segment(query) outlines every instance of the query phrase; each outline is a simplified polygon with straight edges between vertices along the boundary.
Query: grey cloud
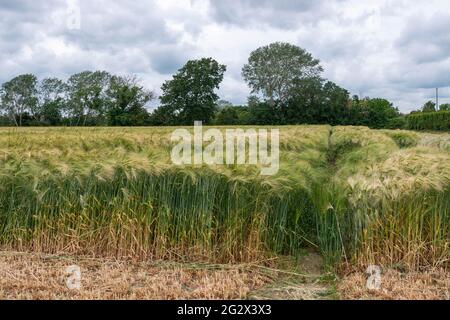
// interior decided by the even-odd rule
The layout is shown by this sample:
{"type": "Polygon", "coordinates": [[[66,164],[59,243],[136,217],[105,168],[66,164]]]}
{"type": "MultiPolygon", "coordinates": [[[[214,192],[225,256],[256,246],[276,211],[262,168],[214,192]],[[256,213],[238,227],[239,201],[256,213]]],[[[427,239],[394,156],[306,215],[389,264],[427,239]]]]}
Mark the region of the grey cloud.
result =
{"type": "Polygon", "coordinates": [[[443,12],[429,17],[421,16],[414,16],[408,20],[400,38],[397,43],[401,51],[415,63],[428,63],[443,60],[450,56],[450,13],[445,14],[443,12]]]}
{"type": "Polygon", "coordinates": [[[1,18],[0,23],[0,44],[2,45],[0,54],[9,48],[15,49],[21,47],[31,40],[37,37],[39,28],[45,25],[51,16],[47,13],[51,10],[53,1],[45,3],[39,1],[25,0],[21,0],[19,1],[6,1],[0,3],[0,14],[1,18]]]}
{"type": "Polygon", "coordinates": [[[299,24],[308,23],[312,23],[318,20],[317,13],[325,14],[323,8],[326,1],[320,0],[300,0],[296,1],[284,0],[273,1],[269,0],[240,0],[220,1],[210,0],[210,4],[214,18],[218,23],[233,24],[243,26],[270,26],[289,29],[299,24]]]}
{"type": "Polygon", "coordinates": [[[179,39],[176,34],[170,32],[167,28],[163,17],[158,12],[154,2],[150,1],[128,1],[124,7],[124,3],[116,0],[112,1],[105,0],[89,1],[84,0],[81,4],[81,29],[69,32],[64,29],[60,30],[60,35],[69,41],[75,43],[85,50],[121,50],[125,47],[134,46],[145,46],[149,44],[168,43],[176,43],[179,39]]]}
{"type": "Polygon", "coordinates": [[[450,11],[441,10],[439,13],[428,15],[415,15],[406,20],[401,33],[394,46],[398,53],[403,58],[391,69],[386,71],[388,81],[405,88],[430,89],[438,87],[446,87],[450,86],[450,32],[450,11]]]}
{"type": "Polygon", "coordinates": [[[447,60],[446,64],[435,63],[433,64],[426,64],[402,66],[400,69],[402,73],[399,72],[394,75],[396,76],[389,79],[394,83],[400,84],[405,87],[414,88],[422,88],[426,89],[440,87],[450,87],[450,60],[447,60]]]}
{"type": "Polygon", "coordinates": [[[169,30],[154,1],[135,1],[131,2],[98,0],[94,1],[78,0],[81,11],[81,28],[72,30],[67,27],[67,1],[48,1],[20,0],[0,2],[0,68],[0,82],[5,81],[18,74],[31,71],[39,76],[54,75],[61,76],[87,69],[107,69],[113,72],[119,71],[136,73],[151,72],[151,68],[164,73],[172,71],[189,52],[180,43],[178,34],[169,30]],[[46,48],[41,44],[50,39],[56,40],[71,48],[71,51],[60,55],[56,54],[51,47],[46,48]],[[164,52],[153,48],[164,48],[164,52]]]}
{"type": "Polygon", "coordinates": [[[173,49],[159,50],[151,55],[151,63],[154,69],[161,74],[168,75],[172,74],[182,67],[189,58],[185,53],[176,51],[172,48],[173,49]]]}
{"type": "MultiPolygon", "coordinates": [[[[2,12],[2,14],[10,12],[18,13],[16,12],[25,13],[42,13],[43,10],[48,10],[58,4],[58,1],[54,0],[43,1],[25,0],[17,0],[13,1],[4,1],[0,2],[0,9],[2,12]]],[[[40,16],[36,15],[36,19],[40,16]]]]}

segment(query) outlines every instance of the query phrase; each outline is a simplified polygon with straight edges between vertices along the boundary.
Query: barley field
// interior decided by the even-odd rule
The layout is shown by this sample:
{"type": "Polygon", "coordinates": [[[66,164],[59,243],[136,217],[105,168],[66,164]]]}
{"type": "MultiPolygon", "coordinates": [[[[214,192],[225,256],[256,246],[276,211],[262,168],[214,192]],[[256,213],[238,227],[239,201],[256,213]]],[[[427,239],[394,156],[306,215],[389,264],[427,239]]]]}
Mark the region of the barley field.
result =
{"type": "Polygon", "coordinates": [[[413,271],[429,267],[448,268],[450,255],[450,134],[417,133],[408,131],[371,130],[364,127],[289,126],[280,128],[280,170],[275,176],[261,176],[257,165],[199,166],[176,166],[171,164],[170,155],[173,145],[170,138],[173,128],[0,128],[0,245],[2,249],[52,254],[68,254],[107,258],[157,259],[222,263],[245,263],[280,256],[296,256],[306,248],[313,249],[321,254],[330,268],[344,263],[359,266],[370,264],[400,265],[413,271]]]}

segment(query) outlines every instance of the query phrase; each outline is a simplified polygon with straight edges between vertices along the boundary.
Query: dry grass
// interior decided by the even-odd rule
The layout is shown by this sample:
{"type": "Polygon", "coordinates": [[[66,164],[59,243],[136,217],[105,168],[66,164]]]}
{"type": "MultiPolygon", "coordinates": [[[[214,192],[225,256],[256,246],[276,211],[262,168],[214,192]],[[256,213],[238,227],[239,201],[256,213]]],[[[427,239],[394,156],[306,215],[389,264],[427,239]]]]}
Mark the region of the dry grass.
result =
{"type": "Polygon", "coordinates": [[[66,300],[143,299],[147,300],[164,299],[245,299],[250,292],[259,288],[272,281],[271,277],[266,273],[249,270],[243,266],[231,265],[222,269],[153,263],[66,257],[6,252],[1,252],[0,257],[0,300],[8,299],[43,300],[66,300]],[[81,290],[69,290],[65,284],[65,269],[74,264],[80,266],[82,279],[81,284],[81,290]]]}
{"type": "Polygon", "coordinates": [[[308,301],[319,300],[327,300],[334,299],[334,295],[331,293],[330,289],[327,284],[321,283],[318,279],[317,281],[304,283],[290,282],[279,283],[271,287],[265,288],[252,294],[250,299],[261,300],[304,300],[308,301]]]}
{"type": "Polygon", "coordinates": [[[369,299],[402,300],[406,299],[423,300],[437,300],[450,299],[450,273],[440,270],[421,272],[402,273],[391,269],[382,274],[382,290],[378,292],[366,290],[366,275],[361,272],[350,272],[334,287],[334,280],[321,273],[321,258],[315,254],[308,254],[299,263],[299,269],[309,273],[301,274],[291,271],[249,264],[231,265],[178,264],[166,262],[146,262],[51,255],[42,255],[2,251],[0,255],[0,300],[124,300],[135,299],[139,300],[182,299],[194,300],[201,299],[281,299],[302,300],[343,299],[348,300],[369,299]],[[69,290],[66,286],[66,267],[77,264],[81,269],[81,290],[69,290]]]}
{"type": "Polygon", "coordinates": [[[450,300],[450,273],[442,270],[438,270],[423,272],[414,272],[404,273],[390,269],[382,274],[382,282],[380,291],[371,291],[366,288],[366,275],[361,272],[354,272],[344,277],[337,287],[338,292],[341,298],[347,300],[450,300]]]}
{"type": "Polygon", "coordinates": [[[421,135],[420,145],[431,147],[438,148],[442,150],[447,151],[450,153],[450,134],[435,134],[427,133],[421,135]]]}

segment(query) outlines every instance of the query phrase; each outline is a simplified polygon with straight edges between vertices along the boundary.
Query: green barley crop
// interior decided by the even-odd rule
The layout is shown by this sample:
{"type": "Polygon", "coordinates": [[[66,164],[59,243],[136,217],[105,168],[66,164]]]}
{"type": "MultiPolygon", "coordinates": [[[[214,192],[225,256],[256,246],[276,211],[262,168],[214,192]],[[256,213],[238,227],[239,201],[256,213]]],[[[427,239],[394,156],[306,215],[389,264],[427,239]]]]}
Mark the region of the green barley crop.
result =
{"type": "Polygon", "coordinates": [[[341,229],[333,228],[334,232],[342,234],[342,250],[346,256],[364,264],[372,263],[392,265],[399,264],[412,268],[446,265],[449,261],[450,227],[450,156],[441,149],[419,146],[418,134],[400,131],[384,132],[371,131],[364,128],[334,128],[333,143],[337,145],[353,146],[344,150],[339,154],[336,171],[332,180],[339,195],[340,202],[345,202],[335,214],[341,229]],[[390,137],[392,141],[388,141],[385,137],[390,137]]]}
{"type": "Polygon", "coordinates": [[[429,265],[444,266],[449,262],[450,190],[450,153],[447,145],[448,135],[419,134],[406,131],[376,131],[361,127],[289,126],[280,128],[280,172],[274,176],[260,176],[257,166],[173,166],[170,160],[172,128],[36,128],[0,129],[0,245],[5,248],[40,251],[135,258],[158,258],[215,261],[252,261],[275,255],[296,255],[309,246],[319,249],[331,264],[345,260],[358,263],[403,264],[414,269],[429,265]]]}

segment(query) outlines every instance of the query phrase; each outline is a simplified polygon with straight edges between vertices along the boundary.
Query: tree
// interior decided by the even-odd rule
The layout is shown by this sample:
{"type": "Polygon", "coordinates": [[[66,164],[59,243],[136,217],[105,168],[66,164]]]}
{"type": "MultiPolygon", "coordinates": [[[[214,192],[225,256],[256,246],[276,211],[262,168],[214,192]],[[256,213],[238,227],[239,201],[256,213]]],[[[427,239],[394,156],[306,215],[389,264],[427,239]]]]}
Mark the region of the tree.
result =
{"type": "Polygon", "coordinates": [[[285,118],[283,114],[279,102],[272,106],[267,102],[259,102],[250,104],[248,108],[250,115],[249,124],[256,125],[281,125],[285,124],[285,118]]]}
{"type": "Polygon", "coordinates": [[[436,104],[434,102],[430,101],[426,102],[422,108],[422,112],[436,112],[436,104]]]}
{"type": "Polygon", "coordinates": [[[343,124],[350,125],[362,125],[369,126],[368,120],[367,105],[368,98],[360,99],[359,95],[353,95],[349,101],[347,107],[347,121],[343,124]]]}
{"type": "Polygon", "coordinates": [[[220,111],[226,108],[231,107],[234,105],[228,101],[224,100],[219,100],[217,103],[217,111],[220,111]]]}
{"type": "Polygon", "coordinates": [[[110,81],[110,85],[106,93],[108,101],[107,102],[106,113],[108,121],[108,125],[113,126],[121,126],[144,125],[148,117],[148,113],[144,106],[155,97],[154,96],[153,92],[147,90],[142,86],[140,85],[135,77],[125,77],[113,76],[110,81]]]}
{"type": "Polygon", "coordinates": [[[35,75],[31,74],[23,74],[25,75],[20,75],[7,82],[2,85],[1,94],[1,107],[6,113],[16,126],[22,126],[23,122],[23,118],[26,113],[34,113],[35,110],[38,103],[37,94],[37,79],[35,75]]]}
{"type": "Polygon", "coordinates": [[[385,99],[379,98],[371,99],[367,97],[361,100],[358,96],[353,96],[351,100],[348,101],[347,106],[347,113],[348,117],[343,124],[346,125],[357,125],[366,126],[377,129],[389,127],[394,125],[396,120],[395,119],[401,116],[399,109],[392,106],[394,105],[385,99]]]}
{"type": "Polygon", "coordinates": [[[233,125],[238,124],[239,120],[239,115],[237,111],[234,107],[230,106],[231,107],[226,107],[219,111],[217,115],[215,123],[218,125],[233,125]]]}
{"type": "Polygon", "coordinates": [[[290,93],[290,98],[287,104],[281,110],[287,123],[290,124],[302,124],[307,123],[312,124],[325,122],[326,120],[321,118],[325,116],[322,111],[323,98],[323,80],[319,77],[308,77],[310,78],[294,79],[290,93]]]}
{"type": "Polygon", "coordinates": [[[199,60],[191,60],[173,76],[173,79],[165,82],[162,87],[163,94],[160,98],[162,105],[163,111],[169,113],[168,117],[176,120],[177,124],[182,124],[186,125],[191,124],[195,121],[202,121],[207,124],[213,119],[216,108],[216,103],[219,99],[218,95],[214,92],[219,86],[223,79],[224,72],[226,71],[226,66],[220,64],[212,58],[203,58],[199,60]]]}
{"type": "Polygon", "coordinates": [[[287,43],[276,42],[258,49],[251,53],[247,64],[243,66],[242,74],[244,79],[252,90],[252,93],[256,94],[261,93],[268,101],[273,108],[278,100],[284,105],[288,100],[295,80],[314,77],[319,77],[323,70],[319,60],[313,58],[312,55],[301,48],[287,43]]]}
{"type": "Polygon", "coordinates": [[[450,104],[448,103],[446,104],[444,104],[440,105],[439,110],[442,111],[450,111],[450,104]]]}
{"type": "Polygon", "coordinates": [[[162,106],[160,106],[154,110],[153,111],[150,115],[149,118],[149,124],[153,126],[166,126],[177,125],[178,120],[170,107],[166,105],[162,106]]]}
{"type": "Polygon", "coordinates": [[[277,100],[272,108],[268,102],[262,103],[253,95],[249,100],[249,109],[252,116],[253,123],[258,124],[330,124],[334,125],[345,124],[352,118],[349,95],[348,91],[329,81],[325,82],[322,78],[318,77],[307,77],[309,78],[297,79],[293,81],[289,95],[289,100],[284,104],[277,100]]]}
{"type": "Polygon", "coordinates": [[[407,123],[408,125],[407,118],[403,115],[396,117],[389,120],[384,127],[384,128],[389,129],[407,129],[407,123]]]}
{"type": "Polygon", "coordinates": [[[238,120],[237,124],[242,125],[247,125],[251,124],[251,114],[249,109],[248,106],[233,106],[233,108],[236,112],[238,116],[238,120]]]}
{"type": "Polygon", "coordinates": [[[329,81],[324,84],[322,91],[323,99],[321,106],[321,110],[320,114],[321,122],[333,125],[343,125],[347,124],[351,121],[352,117],[351,110],[349,107],[349,99],[350,101],[349,93],[347,90],[330,81],[329,81]]]}
{"type": "Polygon", "coordinates": [[[60,124],[62,117],[62,112],[65,108],[67,87],[65,83],[61,80],[57,78],[46,78],[41,81],[38,88],[38,107],[36,111],[37,116],[38,120],[47,125],[56,125],[60,124]]]}
{"type": "Polygon", "coordinates": [[[391,103],[385,99],[378,98],[374,99],[369,99],[367,102],[367,108],[368,126],[378,129],[384,127],[388,124],[390,120],[399,116],[400,116],[399,110],[393,107],[392,103],[391,103]]]}
{"type": "Polygon", "coordinates": [[[106,105],[106,92],[109,86],[111,75],[104,71],[99,71],[93,72],[89,71],[85,71],[80,73],[72,75],[67,82],[69,99],[68,101],[67,110],[70,118],[74,118],[76,121],[76,125],[86,125],[88,119],[92,117],[97,117],[97,123],[100,117],[104,115],[104,109],[106,105]]]}

